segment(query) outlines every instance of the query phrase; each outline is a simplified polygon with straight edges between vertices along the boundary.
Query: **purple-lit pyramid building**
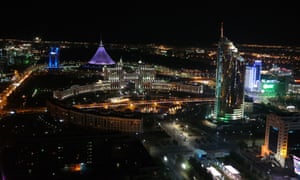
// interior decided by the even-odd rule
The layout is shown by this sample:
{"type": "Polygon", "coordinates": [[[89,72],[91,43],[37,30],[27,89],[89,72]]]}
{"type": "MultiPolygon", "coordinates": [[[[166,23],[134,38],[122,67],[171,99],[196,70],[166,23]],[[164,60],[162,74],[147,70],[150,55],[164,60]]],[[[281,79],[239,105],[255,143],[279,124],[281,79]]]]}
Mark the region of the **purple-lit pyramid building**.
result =
{"type": "Polygon", "coordinates": [[[109,55],[105,49],[103,44],[101,40],[100,43],[100,44],[96,52],[93,57],[92,57],[88,63],[88,64],[99,65],[114,65],[115,63],[114,59],[113,61],[112,59],[109,55]]]}

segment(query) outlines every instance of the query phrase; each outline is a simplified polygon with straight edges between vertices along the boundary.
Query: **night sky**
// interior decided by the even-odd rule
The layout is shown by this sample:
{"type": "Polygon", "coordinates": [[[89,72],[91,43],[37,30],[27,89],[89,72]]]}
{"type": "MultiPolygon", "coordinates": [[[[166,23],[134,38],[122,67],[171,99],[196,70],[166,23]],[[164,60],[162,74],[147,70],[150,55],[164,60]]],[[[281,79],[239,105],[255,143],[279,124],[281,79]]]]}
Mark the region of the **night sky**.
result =
{"type": "Polygon", "coordinates": [[[100,38],[105,42],[128,42],[147,43],[152,42],[156,43],[191,44],[209,45],[218,41],[220,32],[220,23],[224,21],[224,34],[231,40],[237,43],[275,44],[284,45],[300,45],[300,23],[298,10],[296,5],[291,4],[285,5],[283,1],[276,4],[248,4],[244,2],[237,4],[226,3],[217,7],[214,3],[206,4],[199,2],[195,4],[182,3],[172,4],[161,6],[154,1],[150,4],[132,3],[128,5],[124,3],[117,6],[102,4],[92,4],[78,8],[82,4],[77,4],[75,9],[62,7],[58,8],[41,7],[34,9],[25,10],[21,8],[7,8],[1,12],[2,20],[0,35],[1,38],[12,38],[31,39],[36,36],[40,36],[45,40],[59,40],[82,41],[99,42],[100,38]],[[32,14],[28,13],[27,11],[35,12],[32,14]],[[15,14],[17,18],[12,15],[15,14]]]}

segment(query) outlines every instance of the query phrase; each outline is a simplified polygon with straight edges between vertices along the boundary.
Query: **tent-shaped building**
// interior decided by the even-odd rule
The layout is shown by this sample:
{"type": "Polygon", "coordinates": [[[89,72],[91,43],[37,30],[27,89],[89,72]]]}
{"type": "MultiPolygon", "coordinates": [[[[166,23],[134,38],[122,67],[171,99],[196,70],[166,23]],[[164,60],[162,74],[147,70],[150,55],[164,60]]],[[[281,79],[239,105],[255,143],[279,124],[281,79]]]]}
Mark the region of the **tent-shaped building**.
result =
{"type": "Polygon", "coordinates": [[[112,59],[109,55],[105,49],[103,44],[102,41],[101,41],[99,46],[96,52],[93,57],[92,57],[88,63],[88,64],[99,65],[111,65],[115,64],[115,61],[113,60],[112,59]]]}

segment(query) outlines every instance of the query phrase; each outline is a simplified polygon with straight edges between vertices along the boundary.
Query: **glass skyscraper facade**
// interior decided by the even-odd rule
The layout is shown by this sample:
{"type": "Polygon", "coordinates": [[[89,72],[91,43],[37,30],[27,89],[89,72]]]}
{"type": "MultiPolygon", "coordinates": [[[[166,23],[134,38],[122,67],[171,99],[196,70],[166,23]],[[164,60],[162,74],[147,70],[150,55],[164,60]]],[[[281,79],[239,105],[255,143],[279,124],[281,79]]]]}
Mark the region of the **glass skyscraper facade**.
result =
{"type": "Polygon", "coordinates": [[[217,58],[216,81],[216,89],[215,93],[216,99],[214,111],[214,115],[217,121],[222,121],[237,120],[243,118],[244,114],[243,106],[244,104],[244,91],[245,69],[245,65],[244,58],[242,57],[233,43],[225,37],[223,37],[223,31],[221,28],[221,36],[220,40],[218,44],[217,58]]]}
{"type": "Polygon", "coordinates": [[[260,92],[261,74],[262,65],[262,61],[258,60],[254,60],[256,61],[252,64],[254,65],[247,65],[246,68],[245,85],[245,90],[249,92],[260,92]]]}

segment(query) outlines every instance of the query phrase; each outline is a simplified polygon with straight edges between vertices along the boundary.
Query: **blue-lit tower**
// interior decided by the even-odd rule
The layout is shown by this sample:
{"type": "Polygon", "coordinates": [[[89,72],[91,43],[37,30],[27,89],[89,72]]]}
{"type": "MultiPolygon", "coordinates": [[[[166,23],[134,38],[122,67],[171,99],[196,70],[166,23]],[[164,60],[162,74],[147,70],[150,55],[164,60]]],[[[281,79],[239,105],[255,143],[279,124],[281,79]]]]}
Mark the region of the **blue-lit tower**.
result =
{"type": "Polygon", "coordinates": [[[262,65],[262,61],[260,60],[255,60],[253,67],[254,66],[256,70],[256,81],[261,81],[261,75],[262,65]]]}
{"type": "Polygon", "coordinates": [[[59,47],[52,47],[50,48],[49,57],[48,68],[58,68],[59,66],[59,49],[60,51],[59,47]]]}
{"type": "Polygon", "coordinates": [[[260,92],[261,74],[262,65],[262,61],[260,60],[255,60],[255,62],[251,65],[247,65],[246,68],[245,85],[245,91],[250,92],[260,92]]]}

